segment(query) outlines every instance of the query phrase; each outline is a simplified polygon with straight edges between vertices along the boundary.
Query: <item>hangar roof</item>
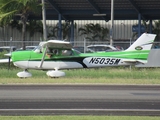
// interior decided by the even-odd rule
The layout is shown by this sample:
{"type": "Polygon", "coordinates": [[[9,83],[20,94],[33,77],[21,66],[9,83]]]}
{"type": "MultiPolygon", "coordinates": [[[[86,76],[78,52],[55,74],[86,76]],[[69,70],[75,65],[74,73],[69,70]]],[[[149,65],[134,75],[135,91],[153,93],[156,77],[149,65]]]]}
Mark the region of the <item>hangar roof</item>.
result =
{"type": "MultiPolygon", "coordinates": [[[[58,20],[58,14],[61,14],[62,16],[62,20],[103,20],[107,21],[110,20],[111,12],[111,0],[45,0],[46,4],[46,19],[49,20],[58,20]],[[95,16],[95,14],[104,14],[104,16],[95,16]]],[[[137,20],[138,18],[138,16],[139,12],[142,16],[142,19],[147,20],[151,20],[160,19],[160,0],[114,0],[114,19],[117,20],[137,20]]]]}

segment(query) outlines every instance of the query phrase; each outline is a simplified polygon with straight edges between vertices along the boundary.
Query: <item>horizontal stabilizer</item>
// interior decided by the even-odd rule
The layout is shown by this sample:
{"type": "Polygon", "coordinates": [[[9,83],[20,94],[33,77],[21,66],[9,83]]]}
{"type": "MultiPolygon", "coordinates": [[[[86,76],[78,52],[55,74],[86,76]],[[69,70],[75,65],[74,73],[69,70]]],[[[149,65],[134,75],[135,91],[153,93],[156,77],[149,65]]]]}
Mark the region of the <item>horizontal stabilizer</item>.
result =
{"type": "Polygon", "coordinates": [[[139,63],[143,64],[147,63],[147,60],[143,60],[133,59],[123,59],[123,62],[130,63],[139,63]]]}

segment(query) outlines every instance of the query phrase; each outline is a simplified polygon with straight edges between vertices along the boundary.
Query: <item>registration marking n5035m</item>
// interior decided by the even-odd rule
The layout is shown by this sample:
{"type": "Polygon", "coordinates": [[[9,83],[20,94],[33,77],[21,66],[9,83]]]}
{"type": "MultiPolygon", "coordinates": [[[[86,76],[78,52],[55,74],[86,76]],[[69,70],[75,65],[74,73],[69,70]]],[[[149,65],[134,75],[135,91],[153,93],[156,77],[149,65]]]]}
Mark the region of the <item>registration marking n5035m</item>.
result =
{"type": "Polygon", "coordinates": [[[103,58],[99,57],[94,57],[90,59],[89,64],[100,64],[113,65],[117,65],[120,61],[122,59],[112,58],[107,58],[101,57],[103,58]]]}

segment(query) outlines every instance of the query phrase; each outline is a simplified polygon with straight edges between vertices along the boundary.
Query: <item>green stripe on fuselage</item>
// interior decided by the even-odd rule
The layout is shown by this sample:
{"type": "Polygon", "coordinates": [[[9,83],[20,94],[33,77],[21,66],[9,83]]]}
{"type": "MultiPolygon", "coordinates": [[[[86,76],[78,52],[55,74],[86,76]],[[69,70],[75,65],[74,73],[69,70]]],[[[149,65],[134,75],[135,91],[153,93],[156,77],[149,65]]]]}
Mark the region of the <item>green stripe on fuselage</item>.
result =
{"type": "MultiPolygon", "coordinates": [[[[84,58],[91,57],[108,57],[115,58],[128,59],[132,59],[147,60],[148,54],[149,54],[149,50],[137,50],[135,51],[122,51],[108,52],[104,52],[88,53],[82,53],[78,55],[66,56],[57,56],[50,58],[46,55],[45,60],[46,61],[71,61],[82,62],[84,58]]],[[[13,52],[12,55],[12,60],[13,62],[20,61],[41,61],[43,54],[44,53],[36,53],[33,51],[16,51],[18,52],[13,52]]]]}
{"type": "Polygon", "coordinates": [[[89,56],[96,57],[110,57],[114,58],[129,59],[134,59],[147,60],[149,52],[149,50],[143,50],[139,51],[137,50],[135,51],[122,51],[108,52],[104,52],[90,53],[80,54],[81,57],[91,57],[89,56]]]}

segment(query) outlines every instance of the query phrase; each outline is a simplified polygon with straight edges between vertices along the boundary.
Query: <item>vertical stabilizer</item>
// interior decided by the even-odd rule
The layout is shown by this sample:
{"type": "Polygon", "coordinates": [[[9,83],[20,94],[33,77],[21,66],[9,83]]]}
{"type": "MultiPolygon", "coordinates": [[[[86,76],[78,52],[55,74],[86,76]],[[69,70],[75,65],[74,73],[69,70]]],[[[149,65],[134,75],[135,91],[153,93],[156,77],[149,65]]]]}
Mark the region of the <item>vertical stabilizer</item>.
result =
{"type": "Polygon", "coordinates": [[[128,49],[125,50],[128,51],[143,50],[150,50],[154,41],[154,40],[156,36],[157,35],[153,34],[143,33],[128,49]]]}
{"type": "Polygon", "coordinates": [[[126,62],[136,62],[143,63],[147,63],[147,59],[153,43],[156,36],[157,35],[153,34],[143,33],[129,48],[124,51],[126,54],[126,59],[123,60],[126,62]]]}

